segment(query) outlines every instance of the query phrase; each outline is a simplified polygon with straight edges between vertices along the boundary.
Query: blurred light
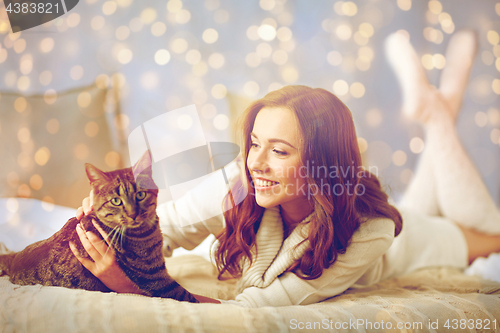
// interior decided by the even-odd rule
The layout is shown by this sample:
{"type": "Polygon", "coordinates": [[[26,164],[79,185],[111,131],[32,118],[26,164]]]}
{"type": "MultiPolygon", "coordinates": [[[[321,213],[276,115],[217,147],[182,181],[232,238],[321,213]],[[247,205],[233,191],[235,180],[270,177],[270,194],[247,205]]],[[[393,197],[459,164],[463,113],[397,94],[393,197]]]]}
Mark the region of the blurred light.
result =
{"type": "Polygon", "coordinates": [[[17,76],[16,71],[10,71],[5,74],[4,79],[5,84],[9,87],[11,87],[15,85],[17,81],[17,76]]]}
{"type": "Polygon", "coordinates": [[[126,48],[124,48],[118,52],[117,59],[121,64],[125,64],[129,63],[132,59],[133,58],[133,54],[131,50],[126,48]]]}
{"type": "Polygon", "coordinates": [[[27,168],[32,162],[32,161],[29,155],[25,152],[21,152],[18,156],[17,161],[18,165],[22,167],[23,168],[27,168]]]}
{"type": "Polygon", "coordinates": [[[360,47],[358,50],[358,56],[361,57],[366,58],[367,61],[372,61],[374,57],[374,53],[373,49],[367,46],[363,47],[360,47]]]}
{"type": "Polygon", "coordinates": [[[18,200],[14,198],[9,198],[8,200],[7,198],[6,206],[7,210],[12,213],[16,213],[18,211],[19,207],[18,200]]]}
{"type": "Polygon", "coordinates": [[[159,78],[157,73],[155,72],[148,71],[148,72],[143,73],[140,78],[140,82],[142,87],[147,90],[149,90],[153,89],[157,87],[159,83],[159,78]]]}
{"type": "Polygon", "coordinates": [[[405,164],[407,160],[407,156],[405,152],[401,150],[396,150],[392,155],[392,159],[393,163],[397,166],[401,166],[405,164]]]}
{"type": "Polygon", "coordinates": [[[91,98],[92,100],[90,93],[84,91],[79,94],[77,98],[77,102],[80,107],[85,108],[89,106],[91,102],[91,98]]]}
{"type": "Polygon", "coordinates": [[[60,125],[58,120],[54,118],[51,119],[46,122],[46,128],[49,133],[51,134],[55,134],[59,131],[60,125]]]}
{"type": "Polygon", "coordinates": [[[50,158],[50,150],[46,147],[40,147],[35,154],[35,161],[38,165],[42,166],[46,164],[50,158]]]}
{"type": "Polygon", "coordinates": [[[488,119],[491,125],[496,126],[500,124],[500,111],[494,108],[489,108],[487,112],[488,116],[488,119]]]}
{"type": "Polygon", "coordinates": [[[25,98],[23,97],[19,97],[15,100],[14,105],[14,107],[17,112],[21,113],[25,110],[27,106],[27,102],[25,98]]]}
{"type": "Polygon", "coordinates": [[[217,112],[216,107],[212,104],[205,104],[201,109],[201,113],[204,118],[209,119],[213,118],[216,114],[217,112]]]}
{"type": "Polygon", "coordinates": [[[352,31],[351,27],[345,24],[340,24],[336,29],[336,31],[335,31],[338,38],[342,40],[347,40],[351,37],[352,33],[352,31]]]}
{"type": "Polygon", "coordinates": [[[363,138],[362,137],[358,137],[357,140],[358,147],[360,151],[361,154],[367,151],[368,145],[367,141],[363,138]]]}
{"type": "Polygon", "coordinates": [[[189,22],[191,17],[191,15],[189,11],[184,9],[175,14],[175,21],[179,24],[184,24],[189,22]]]}
{"type": "Polygon", "coordinates": [[[118,6],[123,8],[128,7],[130,6],[133,1],[134,0],[114,0],[117,4],[118,6]]]}
{"type": "Polygon", "coordinates": [[[404,11],[407,11],[411,9],[412,1],[410,0],[397,0],[397,4],[400,9],[404,11]]]}
{"type": "Polygon", "coordinates": [[[212,87],[211,92],[212,96],[217,99],[222,99],[226,96],[227,92],[227,88],[222,84],[216,84],[212,87]]]}
{"type": "Polygon", "coordinates": [[[342,4],[343,6],[344,1],[336,1],[334,4],[334,11],[339,15],[343,15],[342,4]]]}
{"type": "Polygon", "coordinates": [[[188,44],[186,40],[182,38],[177,38],[172,41],[171,40],[170,46],[173,52],[178,54],[182,53],[186,51],[188,47],[188,44]]]}
{"type": "Polygon", "coordinates": [[[349,86],[347,82],[343,80],[338,80],[334,82],[333,86],[333,90],[334,94],[338,96],[342,96],[347,94],[349,90],[349,86]]]}
{"type": "Polygon", "coordinates": [[[25,50],[26,46],[26,41],[23,39],[19,39],[14,42],[14,47],[13,47],[15,52],[17,53],[21,53],[25,50]]]}
{"type": "Polygon", "coordinates": [[[180,11],[182,9],[183,5],[182,1],[178,0],[169,0],[167,4],[167,10],[172,13],[176,13],[180,11]]]}
{"type": "Polygon", "coordinates": [[[434,0],[430,0],[432,1],[429,1],[428,6],[429,9],[432,13],[437,15],[441,13],[442,11],[442,4],[438,1],[434,0]]]}
{"type": "Polygon", "coordinates": [[[182,130],[187,130],[192,127],[193,121],[193,120],[190,115],[186,114],[185,114],[178,116],[176,121],[177,125],[178,128],[182,130]]]}
{"type": "Polygon", "coordinates": [[[381,124],[383,119],[382,114],[379,109],[373,108],[375,109],[370,109],[366,114],[366,121],[368,125],[369,126],[373,128],[377,127],[381,124]]]}
{"type": "Polygon", "coordinates": [[[369,39],[361,34],[360,32],[355,32],[353,38],[356,43],[356,44],[361,45],[359,46],[366,45],[368,43],[369,39]]]}
{"type": "Polygon", "coordinates": [[[208,29],[207,29],[203,32],[202,37],[203,41],[204,41],[208,44],[212,44],[216,42],[218,39],[218,33],[215,29],[211,28],[210,28],[208,29]]]}
{"type": "Polygon", "coordinates": [[[129,27],[125,26],[121,25],[123,26],[118,27],[115,32],[115,35],[118,40],[124,40],[128,38],[130,34],[130,30],[129,27]]]}
{"type": "Polygon", "coordinates": [[[253,81],[250,81],[246,82],[243,89],[246,95],[251,97],[255,97],[258,93],[260,88],[257,82],[253,81]]]}
{"type": "Polygon", "coordinates": [[[187,63],[193,65],[197,63],[201,60],[201,54],[198,50],[192,49],[187,52],[185,58],[187,63]]]}
{"type": "MultiPolygon", "coordinates": [[[[19,186],[18,191],[18,196],[24,198],[29,198],[31,194],[31,191],[28,185],[24,184],[23,184],[19,186]]],[[[17,226],[18,221],[15,223],[17,226]]],[[[11,221],[8,222],[11,223],[11,221]]],[[[17,214],[16,216],[18,216],[17,214]]]]}
{"type": "Polygon", "coordinates": [[[356,98],[361,98],[365,93],[365,88],[363,84],[359,82],[354,82],[356,83],[351,84],[350,89],[350,91],[349,89],[351,95],[356,98]]]}
{"type": "Polygon", "coordinates": [[[99,128],[98,124],[93,121],[89,121],[85,126],[84,130],[85,134],[89,137],[94,137],[98,134],[99,128]]]}
{"type": "Polygon", "coordinates": [[[6,179],[9,186],[15,187],[19,185],[19,177],[17,173],[13,171],[9,173],[8,173],[6,179]]]}
{"type": "Polygon", "coordinates": [[[432,57],[432,62],[434,67],[438,69],[442,69],[444,68],[446,64],[446,60],[444,56],[441,54],[434,54],[432,57]]]}
{"type": "Polygon", "coordinates": [[[91,19],[91,25],[92,29],[97,31],[103,28],[105,23],[105,21],[104,17],[100,16],[96,16],[91,19]]]}
{"type": "Polygon", "coordinates": [[[101,75],[98,75],[95,81],[96,86],[100,89],[107,89],[110,83],[110,79],[108,75],[104,74],[99,74],[101,75]]]}
{"type": "Polygon", "coordinates": [[[356,15],[357,11],[357,6],[354,2],[350,1],[349,1],[342,3],[342,13],[347,16],[352,16],[356,15]]]}
{"type": "Polygon", "coordinates": [[[363,37],[369,38],[373,36],[374,32],[374,28],[373,27],[370,23],[362,23],[361,25],[360,23],[359,30],[360,34],[364,36],[363,37]]]}
{"type": "Polygon", "coordinates": [[[194,75],[198,76],[202,76],[206,74],[208,70],[208,66],[206,62],[204,61],[199,61],[199,62],[193,65],[192,71],[194,75]]]}
{"type": "Polygon", "coordinates": [[[166,31],[167,27],[166,26],[163,22],[155,22],[151,27],[151,32],[154,36],[158,37],[163,35],[166,31]]]}
{"type": "Polygon", "coordinates": [[[423,67],[427,69],[427,70],[431,70],[434,68],[433,57],[431,54],[426,54],[424,55],[423,55],[421,60],[422,62],[423,67]]]}
{"type": "Polygon", "coordinates": [[[495,62],[495,66],[498,71],[500,71],[500,57],[498,58],[497,58],[495,62]]]}
{"type": "Polygon", "coordinates": [[[279,14],[277,18],[279,23],[284,26],[289,26],[293,23],[294,19],[293,15],[289,12],[281,12],[283,13],[279,14]]]}
{"type": "Polygon", "coordinates": [[[57,99],[57,94],[55,90],[53,89],[48,89],[44,94],[44,99],[45,103],[50,104],[48,105],[55,103],[55,102],[57,99]]]}
{"type": "Polygon", "coordinates": [[[493,30],[489,30],[487,34],[487,38],[489,43],[493,45],[497,45],[499,42],[500,38],[499,34],[495,31],[493,30]]]}
{"type": "Polygon", "coordinates": [[[157,14],[156,10],[153,8],[146,8],[141,12],[140,17],[141,21],[145,24],[150,24],[156,20],[157,14]]]}
{"type": "Polygon", "coordinates": [[[247,37],[251,40],[255,40],[254,41],[259,39],[259,36],[258,31],[259,27],[255,25],[253,25],[248,28],[246,32],[247,37]]]}
{"type": "Polygon", "coordinates": [[[261,58],[260,57],[256,52],[251,52],[253,53],[249,53],[245,58],[245,61],[248,66],[253,68],[259,66],[261,62],[261,58]]]}
{"type": "Polygon", "coordinates": [[[80,15],[77,13],[71,13],[67,18],[67,25],[72,28],[78,26],[78,25],[80,22],[80,15]]]}
{"type": "Polygon", "coordinates": [[[116,2],[112,1],[107,1],[103,4],[102,9],[103,14],[108,16],[113,14],[116,10],[117,9],[117,5],[116,2]]]}
{"type": "Polygon", "coordinates": [[[30,86],[30,80],[28,76],[22,76],[18,78],[17,85],[18,89],[22,91],[26,91],[30,86]]]}
{"type": "Polygon", "coordinates": [[[70,77],[74,80],[76,81],[81,79],[83,77],[84,71],[82,66],[78,65],[74,66],[73,66],[70,71],[70,77]]]}
{"type": "Polygon", "coordinates": [[[476,125],[479,127],[485,127],[488,122],[488,117],[486,113],[479,111],[480,112],[476,112],[475,117],[474,117],[476,125]]]}
{"type": "Polygon", "coordinates": [[[20,70],[22,74],[27,75],[32,71],[33,65],[33,59],[31,55],[30,54],[26,54],[22,56],[20,62],[20,70]]]}
{"type": "Polygon", "coordinates": [[[342,56],[340,52],[336,51],[332,51],[328,53],[327,58],[328,63],[333,66],[337,66],[341,64],[342,60],[342,56]]]}
{"type": "Polygon", "coordinates": [[[291,39],[293,34],[292,35],[292,31],[287,27],[280,27],[277,31],[276,35],[279,40],[282,41],[287,41],[291,39]]]}
{"type": "Polygon", "coordinates": [[[260,0],[259,4],[262,9],[267,11],[271,11],[275,6],[276,4],[274,0],[260,0]]]}
{"type": "Polygon", "coordinates": [[[424,141],[419,137],[415,137],[410,140],[410,145],[409,143],[410,149],[414,154],[418,154],[422,152],[424,148],[424,141]]]}
{"type": "Polygon", "coordinates": [[[272,26],[268,24],[263,24],[258,28],[257,32],[259,37],[264,40],[267,41],[271,41],[275,38],[277,34],[276,29],[272,26]]]}
{"type": "Polygon", "coordinates": [[[222,114],[219,114],[214,117],[213,122],[214,127],[219,130],[224,130],[228,127],[229,123],[229,119],[226,115],[222,114]]]}
{"type": "Polygon", "coordinates": [[[267,43],[263,42],[258,45],[256,49],[257,54],[262,58],[265,58],[270,56],[272,52],[272,47],[267,43]]]}
{"type": "Polygon", "coordinates": [[[500,96],[500,80],[498,79],[494,79],[492,83],[492,89],[495,94],[499,94],[500,96]]]}
{"type": "Polygon", "coordinates": [[[29,182],[31,187],[35,190],[39,190],[42,188],[43,184],[43,180],[40,175],[36,174],[35,174],[30,177],[30,181],[29,182]]]}
{"type": "Polygon", "coordinates": [[[45,211],[50,212],[54,209],[55,205],[54,204],[54,200],[49,196],[45,196],[42,200],[41,205],[42,207],[45,211]]]}
{"type": "Polygon", "coordinates": [[[168,63],[170,61],[171,57],[170,53],[167,51],[169,50],[161,49],[155,53],[154,59],[155,57],[155,62],[159,65],[164,65],[168,63]]]}
{"type": "Polygon", "coordinates": [[[288,59],[288,55],[286,51],[282,50],[278,50],[273,53],[272,58],[273,62],[278,65],[283,65],[287,63],[288,59]]]}
{"type": "Polygon", "coordinates": [[[224,64],[225,63],[225,59],[223,55],[219,53],[214,53],[209,57],[208,62],[209,66],[215,69],[220,69],[224,64]]]}
{"type": "Polygon", "coordinates": [[[443,34],[440,30],[432,28],[433,27],[428,27],[424,29],[424,37],[429,41],[438,44],[442,43],[442,42],[444,38],[443,34]]]}
{"type": "Polygon", "coordinates": [[[297,81],[299,76],[297,71],[294,67],[288,66],[284,68],[281,73],[283,80],[288,83],[293,83],[297,81]]]}
{"type": "Polygon", "coordinates": [[[490,138],[493,144],[499,144],[500,142],[500,130],[497,128],[493,128],[490,134],[490,138]]]}
{"type": "Polygon", "coordinates": [[[88,157],[89,153],[89,149],[88,149],[87,145],[83,144],[80,144],[76,145],[73,151],[74,156],[78,159],[80,160],[84,160],[88,157]]]}

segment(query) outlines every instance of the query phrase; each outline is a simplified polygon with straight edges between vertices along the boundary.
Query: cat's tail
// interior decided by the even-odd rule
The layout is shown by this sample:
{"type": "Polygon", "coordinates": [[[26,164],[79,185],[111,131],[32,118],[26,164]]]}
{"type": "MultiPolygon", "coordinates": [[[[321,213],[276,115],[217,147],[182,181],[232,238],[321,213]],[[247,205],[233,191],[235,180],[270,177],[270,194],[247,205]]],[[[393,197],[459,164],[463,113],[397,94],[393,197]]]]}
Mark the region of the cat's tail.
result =
{"type": "Polygon", "coordinates": [[[10,267],[13,260],[16,254],[17,253],[12,253],[8,254],[0,255],[0,276],[7,275],[9,275],[10,267]]]}

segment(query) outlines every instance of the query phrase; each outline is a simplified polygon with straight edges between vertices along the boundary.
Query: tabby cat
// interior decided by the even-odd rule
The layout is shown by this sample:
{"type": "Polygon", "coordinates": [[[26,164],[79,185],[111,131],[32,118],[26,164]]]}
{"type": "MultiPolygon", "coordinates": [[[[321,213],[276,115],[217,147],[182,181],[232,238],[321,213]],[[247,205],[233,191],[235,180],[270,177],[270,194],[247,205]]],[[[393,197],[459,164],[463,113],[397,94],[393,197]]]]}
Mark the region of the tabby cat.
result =
{"type": "Polygon", "coordinates": [[[163,240],[156,211],[158,189],[152,180],[151,157],[147,151],[140,160],[132,167],[109,172],[104,172],[89,163],[85,165],[87,175],[94,193],[93,212],[79,221],[75,218],[71,218],[62,229],[49,238],[30,245],[20,252],[0,256],[0,272],[9,275],[11,283],[22,285],[31,285],[38,284],[107,292],[111,291],[78,261],[69,247],[69,241],[74,242],[81,256],[89,257],[79,239],[75,226],[80,223],[83,229],[101,236],[92,223],[93,218],[102,229],[108,233],[110,246],[114,247],[117,262],[126,275],[148,296],[170,298],[197,303],[197,299],[168,275],[162,251],[163,240]]]}

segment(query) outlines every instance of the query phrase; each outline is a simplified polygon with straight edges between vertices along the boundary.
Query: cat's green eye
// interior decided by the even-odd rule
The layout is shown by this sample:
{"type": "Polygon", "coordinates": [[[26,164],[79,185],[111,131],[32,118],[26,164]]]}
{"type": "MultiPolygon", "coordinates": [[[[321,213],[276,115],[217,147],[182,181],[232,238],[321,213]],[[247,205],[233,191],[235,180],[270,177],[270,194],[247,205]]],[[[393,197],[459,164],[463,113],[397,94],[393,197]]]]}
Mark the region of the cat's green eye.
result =
{"type": "Polygon", "coordinates": [[[120,204],[122,203],[121,199],[116,197],[116,198],[111,199],[111,203],[116,206],[122,205],[120,204]]]}
{"type": "Polygon", "coordinates": [[[141,191],[136,194],[136,198],[139,200],[143,200],[146,196],[146,192],[142,191],[141,191]]]}

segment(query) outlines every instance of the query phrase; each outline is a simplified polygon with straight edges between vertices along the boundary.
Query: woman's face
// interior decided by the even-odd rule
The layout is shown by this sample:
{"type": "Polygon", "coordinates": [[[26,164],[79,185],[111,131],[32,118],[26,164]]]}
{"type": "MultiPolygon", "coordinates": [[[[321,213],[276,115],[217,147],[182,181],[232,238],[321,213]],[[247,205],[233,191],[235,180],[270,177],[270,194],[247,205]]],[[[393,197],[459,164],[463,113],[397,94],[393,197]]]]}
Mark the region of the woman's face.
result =
{"type": "Polygon", "coordinates": [[[284,108],[262,108],[256,117],[251,135],[251,144],[247,160],[247,165],[254,183],[256,200],[258,205],[265,208],[281,205],[282,209],[297,212],[297,208],[304,207],[304,210],[309,210],[306,179],[300,176],[305,174],[300,168],[302,164],[298,149],[301,145],[302,137],[298,122],[292,111],[284,108]]]}

